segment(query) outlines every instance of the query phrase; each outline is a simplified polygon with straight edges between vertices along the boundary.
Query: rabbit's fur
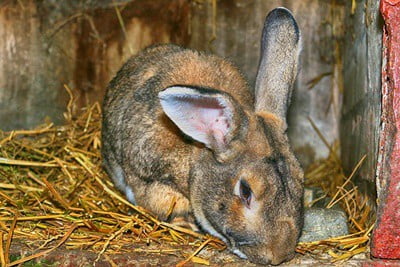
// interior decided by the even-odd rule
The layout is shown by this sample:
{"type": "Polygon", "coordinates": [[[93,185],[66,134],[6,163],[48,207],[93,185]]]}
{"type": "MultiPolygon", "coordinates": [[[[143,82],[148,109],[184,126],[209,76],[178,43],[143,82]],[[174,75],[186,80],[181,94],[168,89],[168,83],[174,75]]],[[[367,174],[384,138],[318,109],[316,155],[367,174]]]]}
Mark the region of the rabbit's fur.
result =
{"type": "Polygon", "coordinates": [[[241,73],[228,61],[216,56],[179,47],[175,45],[161,45],[148,48],[129,60],[122,68],[108,86],[103,106],[102,153],[106,170],[120,190],[124,192],[130,201],[151,211],[164,221],[176,217],[193,218],[202,229],[224,240],[233,252],[254,262],[277,264],[292,257],[302,226],[303,173],[291,150],[286,133],[286,115],[292,88],[297,72],[300,36],[296,22],[289,11],[278,7],[267,16],[263,30],[261,58],[255,90],[251,90],[241,73]],[[167,212],[174,201],[176,202],[172,213],[167,219],[167,212]]]}

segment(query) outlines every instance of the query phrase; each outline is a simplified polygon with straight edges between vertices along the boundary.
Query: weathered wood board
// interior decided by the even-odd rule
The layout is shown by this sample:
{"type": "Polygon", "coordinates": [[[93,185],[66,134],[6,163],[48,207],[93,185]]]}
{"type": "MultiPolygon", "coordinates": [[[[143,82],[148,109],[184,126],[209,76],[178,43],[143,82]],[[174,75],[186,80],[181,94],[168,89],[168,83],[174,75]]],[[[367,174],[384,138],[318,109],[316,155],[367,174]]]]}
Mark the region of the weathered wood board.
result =
{"type": "Polygon", "coordinates": [[[241,0],[231,1],[218,1],[217,14],[214,21],[212,5],[198,5],[194,7],[191,18],[191,30],[192,34],[190,46],[201,50],[211,51],[230,59],[240,67],[249,80],[250,84],[254,84],[258,63],[261,31],[266,14],[275,7],[282,6],[289,8],[293,13],[301,29],[303,46],[301,57],[301,64],[293,97],[292,106],[289,112],[289,137],[301,162],[305,166],[314,161],[327,155],[328,150],[308,120],[308,116],[312,119],[330,144],[339,138],[340,87],[341,67],[336,55],[341,52],[336,50],[337,42],[343,35],[343,23],[345,8],[344,1],[287,0],[283,1],[269,1],[257,0],[253,1],[241,0]],[[309,82],[318,77],[322,78],[310,89],[309,82]],[[212,42],[214,24],[216,37],[212,42]]]}
{"type": "Polygon", "coordinates": [[[0,29],[0,128],[4,130],[34,127],[48,116],[57,123],[61,123],[68,99],[64,84],[68,85],[79,99],[78,106],[84,106],[95,101],[101,101],[107,83],[128,57],[147,45],[163,42],[173,42],[197,49],[215,52],[236,62],[253,85],[258,64],[259,42],[264,18],[271,9],[278,6],[284,6],[292,10],[302,30],[303,50],[301,56],[301,64],[289,116],[289,135],[296,153],[304,167],[314,160],[327,156],[328,150],[307,119],[312,119],[330,144],[339,138],[340,88],[341,75],[340,48],[337,42],[342,38],[345,1],[293,0],[266,1],[228,0],[216,1],[216,14],[212,1],[166,0],[142,1],[116,1],[118,11],[112,1],[64,1],[28,1],[8,1],[0,6],[0,20],[4,26],[0,29]],[[310,89],[309,82],[316,79],[314,86],[310,89]],[[210,43],[213,33],[215,29],[215,40],[210,43]]]}
{"type": "Polygon", "coordinates": [[[378,258],[395,259],[400,259],[400,149],[400,53],[400,0],[382,0],[380,4],[383,17],[385,21],[385,29],[383,39],[383,59],[384,63],[382,67],[382,120],[378,155],[377,182],[377,191],[378,195],[377,204],[377,219],[371,242],[371,255],[378,258]]]}
{"type": "Polygon", "coordinates": [[[374,200],[376,196],[375,180],[379,135],[381,116],[381,66],[382,62],[381,58],[382,40],[382,20],[379,13],[379,1],[365,0],[356,2],[356,6],[352,6],[349,0],[346,9],[348,10],[345,21],[346,27],[346,33],[343,44],[344,45],[343,56],[343,80],[344,84],[343,103],[341,114],[340,129],[341,153],[343,164],[348,175],[364,155],[367,155],[366,159],[356,175],[355,180],[358,185],[360,190],[371,196],[371,204],[374,204],[374,200]]]}
{"type": "Polygon", "coordinates": [[[31,128],[42,122],[46,116],[57,123],[61,123],[69,97],[63,85],[68,85],[79,100],[77,104],[81,107],[102,99],[106,85],[127,58],[150,44],[164,42],[187,43],[188,37],[187,29],[190,4],[183,0],[165,1],[161,0],[145,1],[114,1],[110,0],[98,1],[41,1],[27,0],[25,1],[6,1],[0,4],[0,87],[0,129],[5,130],[20,128],[31,128]]]}

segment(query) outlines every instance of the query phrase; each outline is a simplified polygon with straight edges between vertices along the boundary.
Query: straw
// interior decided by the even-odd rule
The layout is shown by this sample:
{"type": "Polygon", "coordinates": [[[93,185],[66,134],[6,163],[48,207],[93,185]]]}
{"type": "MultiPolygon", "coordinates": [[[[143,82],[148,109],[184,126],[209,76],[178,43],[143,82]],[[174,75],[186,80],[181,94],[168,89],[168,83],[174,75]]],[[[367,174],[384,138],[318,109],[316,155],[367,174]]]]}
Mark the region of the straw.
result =
{"type": "MultiPolygon", "coordinates": [[[[225,244],[216,238],[165,222],[160,221],[149,212],[128,202],[116,189],[102,168],[100,151],[101,109],[98,103],[85,108],[78,114],[73,113],[74,100],[71,90],[65,86],[71,97],[65,115],[67,123],[61,126],[50,124],[39,125],[36,129],[7,132],[0,132],[0,259],[1,265],[14,266],[48,254],[61,247],[68,249],[84,249],[98,254],[97,261],[102,257],[114,266],[111,255],[131,252],[176,255],[180,266],[186,264],[190,261],[202,264],[209,264],[209,259],[197,254],[202,250],[225,250],[225,244]],[[17,244],[23,240],[34,251],[43,250],[9,263],[10,256],[21,252],[13,250],[13,244],[17,244]],[[157,244],[157,249],[148,247],[149,244],[157,244]]],[[[313,255],[318,258],[328,257],[332,261],[343,261],[357,254],[368,252],[369,236],[372,229],[374,216],[367,197],[360,194],[352,179],[366,157],[361,159],[350,176],[346,177],[337,154],[338,144],[329,144],[324,140],[331,152],[328,157],[311,165],[305,173],[307,186],[320,186],[327,196],[332,198],[328,207],[338,204],[345,210],[348,216],[351,235],[316,242],[300,243],[297,248],[297,253],[313,255]]],[[[166,207],[166,213],[171,214],[176,201],[172,201],[170,206],[166,207]]]]}

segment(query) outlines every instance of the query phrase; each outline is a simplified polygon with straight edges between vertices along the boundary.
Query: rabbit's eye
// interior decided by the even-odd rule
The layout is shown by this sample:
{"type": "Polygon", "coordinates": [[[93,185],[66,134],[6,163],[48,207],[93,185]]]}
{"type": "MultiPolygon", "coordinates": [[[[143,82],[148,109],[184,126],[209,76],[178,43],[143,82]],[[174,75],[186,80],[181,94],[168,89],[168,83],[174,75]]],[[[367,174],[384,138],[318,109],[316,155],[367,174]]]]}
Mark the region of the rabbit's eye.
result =
{"type": "Polygon", "coordinates": [[[252,192],[250,187],[246,181],[244,180],[240,180],[240,187],[239,189],[240,197],[244,205],[248,208],[250,208],[250,205],[252,197],[252,192]]]}

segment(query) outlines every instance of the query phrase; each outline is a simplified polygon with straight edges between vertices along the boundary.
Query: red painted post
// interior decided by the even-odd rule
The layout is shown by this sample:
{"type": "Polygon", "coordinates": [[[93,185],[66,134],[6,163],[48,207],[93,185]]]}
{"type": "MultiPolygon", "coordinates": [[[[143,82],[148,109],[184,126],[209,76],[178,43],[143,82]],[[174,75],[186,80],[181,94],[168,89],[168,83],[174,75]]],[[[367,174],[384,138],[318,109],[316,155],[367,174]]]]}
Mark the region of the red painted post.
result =
{"type": "Polygon", "coordinates": [[[382,94],[382,128],[380,136],[379,151],[377,171],[378,206],[377,215],[377,223],[373,232],[371,247],[371,254],[373,257],[389,259],[400,259],[400,0],[381,0],[380,5],[380,10],[385,22],[383,40],[382,94]]]}

